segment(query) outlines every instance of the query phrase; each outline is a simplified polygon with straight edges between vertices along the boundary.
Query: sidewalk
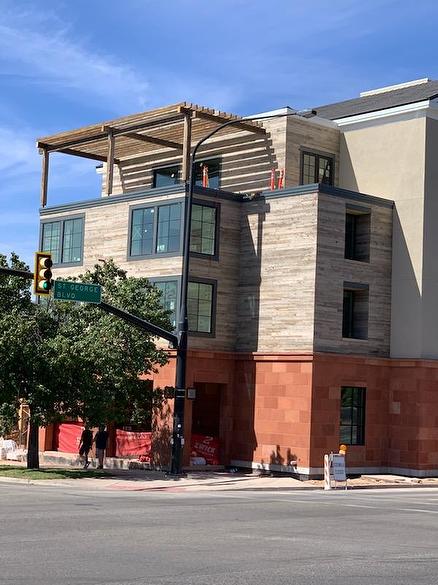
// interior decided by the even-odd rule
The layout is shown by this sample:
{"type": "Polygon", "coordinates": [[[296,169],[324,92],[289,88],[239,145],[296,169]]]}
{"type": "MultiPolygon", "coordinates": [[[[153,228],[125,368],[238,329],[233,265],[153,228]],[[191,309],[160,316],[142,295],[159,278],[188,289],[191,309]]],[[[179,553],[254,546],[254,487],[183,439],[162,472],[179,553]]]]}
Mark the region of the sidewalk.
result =
{"type": "MultiPolygon", "coordinates": [[[[168,492],[239,491],[278,491],[301,490],[323,490],[323,480],[314,480],[302,481],[286,476],[273,476],[265,474],[223,471],[195,471],[187,473],[184,477],[171,477],[160,471],[142,470],[110,469],[103,477],[86,477],[75,479],[31,480],[0,477],[0,482],[71,487],[89,489],[96,489],[122,491],[168,492]]],[[[348,489],[382,488],[395,487],[438,487],[438,478],[417,479],[391,475],[368,475],[348,480],[348,489]]],[[[65,466],[44,465],[45,468],[65,469],[65,466]]]]}

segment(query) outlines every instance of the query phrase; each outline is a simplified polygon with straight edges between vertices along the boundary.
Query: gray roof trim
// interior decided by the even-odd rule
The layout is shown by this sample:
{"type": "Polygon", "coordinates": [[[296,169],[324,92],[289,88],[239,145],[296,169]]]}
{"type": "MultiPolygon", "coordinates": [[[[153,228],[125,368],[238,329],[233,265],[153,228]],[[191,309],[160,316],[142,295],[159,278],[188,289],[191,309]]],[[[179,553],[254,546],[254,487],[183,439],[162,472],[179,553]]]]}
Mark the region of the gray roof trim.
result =
{"type": "MultiPolygon", "coordinates": [[[[260,195],[260,197],[264,197],[266,200],[287,197],[299,196],[314,193],[321,193],[326,194],[347,200],[376,205],[391,208],[394,206],[394,202],[391,200],[340,188],[324,184],[308,184],[281,190],[271,191],[260,195]]],[[[250,199],[244,200],[249,202],[252,200],[250,199]]]]}
{"type": "MultiPolygon", "coordinates": [[[[248,195],[207,188],[195,187],[194,194],[205,196],[214,200],[226,200],[238,203],[247,203],[264,198],[265,200],[287,197],[299,196],[312,193],[322,193],[345,199],[392,208],[394,204],[393,201],[374,196],[327,185],[314,183],[278,190],[261,192],[254,197],[248,195]]],[[[40,209],[40,216],[53,215],[51,214],[74,211],[125,202],[146,200],[162,196],[185,193],[185,184],[167,187],[150,189],[144,191],[140,191],[119,195],[98,198],[90,200],[78,201],[40,209]]]]}
{"type": "MultiPolygon", "coordinates": [[[[158,188],[153,188],[146,190],[141,190],[118,195],[113,195],[87,200],[68,203],[42,208],[40,208],[40,216],[50,215],[54,213],[73,211],[125,202],[147,200],[147,199],[176,194],[185,193],[185,186],[182,182],[181,184],[158,188]]],[[[239,202],[243,198],[240,194],[219,190],[199,187],[195,187],[194,193],[216,199],[220,199],[231,200],[239,202]]]]}
{"type": "Polygon", "coordinates": [[[438,80],[434,80],[425,83],[387,91],[322,106],[314,108],[317,112],[317,115],[323,118],[334,120],[396,107],[431,99],[438,97],[438,80]]]}

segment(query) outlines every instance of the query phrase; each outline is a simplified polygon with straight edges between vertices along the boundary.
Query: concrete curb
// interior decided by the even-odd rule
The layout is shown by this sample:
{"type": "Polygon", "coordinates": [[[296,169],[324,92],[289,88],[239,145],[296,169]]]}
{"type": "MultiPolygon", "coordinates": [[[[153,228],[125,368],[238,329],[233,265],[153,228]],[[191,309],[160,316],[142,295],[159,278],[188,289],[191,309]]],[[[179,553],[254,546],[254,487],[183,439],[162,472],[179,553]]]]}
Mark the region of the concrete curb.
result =
{"type": "MultiPolygon", "coordinates": [[[[214,492],[218,493],[223,492],[229,493],[234,492],[283,492],[324,491],[323,486],[312,485],[304,486],[295,485],[291,486],[271,486],[267,485],[259,487],[239,485],[227,487],[221,483],[219,487],[212,484],[203,486],[202,481],[198,484],[185,485],[178,482],[170,482],[166,485],[153,485],[156,481],[128,480],[115,477],[101,479],[97,478],[57,479],[43,479],[39,480],[4,477],[0,476],[0,483],[6,483],[19,485],[46,486],[56,488],[60,487],[69,488],[97,489],[119,491],[167,492],[177,488],[182,492],[214,492]],[[126,487],[120,484],[126,481],[126,487]]],[[[370,490],[429,488],[438,488],[437,484],[403,482],[389,483],[381,484],[349,485],[347,490],[340,488],[332,490],[338,492],[358,490],[370,490]]]]}

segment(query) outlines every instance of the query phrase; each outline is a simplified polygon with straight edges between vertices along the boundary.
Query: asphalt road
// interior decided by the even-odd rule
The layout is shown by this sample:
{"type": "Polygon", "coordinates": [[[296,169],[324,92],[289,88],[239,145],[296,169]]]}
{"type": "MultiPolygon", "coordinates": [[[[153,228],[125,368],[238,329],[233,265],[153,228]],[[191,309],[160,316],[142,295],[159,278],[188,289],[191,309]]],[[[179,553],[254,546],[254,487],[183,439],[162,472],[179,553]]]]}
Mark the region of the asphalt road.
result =
{"type": "Polygon", "coordinates": [[[140,585],[284,585],[327,585],[438,584],[438,490],[428,488],[339,492],[270,492],[184,493],[116,492],[10,484],[0,484],[0,583],[18,585],[140,585]]]}

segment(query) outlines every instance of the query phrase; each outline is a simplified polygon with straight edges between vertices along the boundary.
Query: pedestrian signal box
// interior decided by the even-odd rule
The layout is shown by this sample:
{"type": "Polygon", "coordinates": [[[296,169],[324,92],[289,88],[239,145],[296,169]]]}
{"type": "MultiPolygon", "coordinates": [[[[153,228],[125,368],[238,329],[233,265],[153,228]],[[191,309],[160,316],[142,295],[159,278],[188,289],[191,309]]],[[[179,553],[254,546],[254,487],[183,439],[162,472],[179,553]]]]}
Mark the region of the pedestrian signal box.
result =
{"type": "Polygon", "coordinates": [[[51,269],[53,264],[51,254],[43,252],[36,252],[35,257],[34,286],[34,294],[44,296],[49,295],[52,287],[52,273],[51,269]]]}

